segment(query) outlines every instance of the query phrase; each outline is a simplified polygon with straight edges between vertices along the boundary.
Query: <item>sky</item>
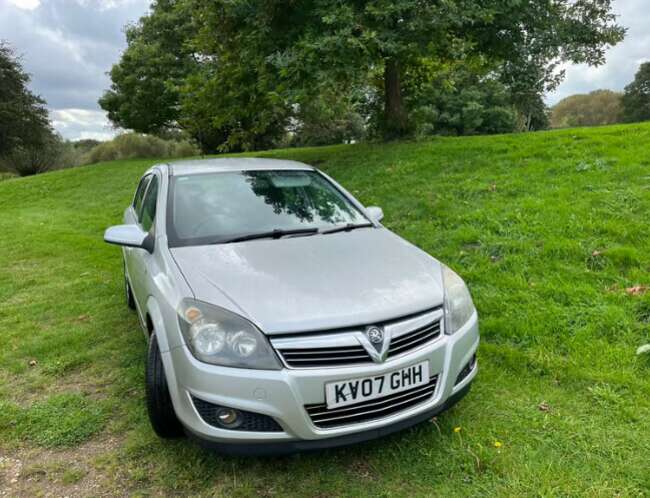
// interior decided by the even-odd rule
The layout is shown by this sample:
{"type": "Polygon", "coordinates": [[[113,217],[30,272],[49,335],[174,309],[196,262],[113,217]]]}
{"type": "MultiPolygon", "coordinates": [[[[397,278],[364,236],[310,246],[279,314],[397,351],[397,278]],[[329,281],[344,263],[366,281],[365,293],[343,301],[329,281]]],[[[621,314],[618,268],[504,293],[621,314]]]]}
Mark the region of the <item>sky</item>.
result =
{"type": "MultiPolygon", "coordinates": [[[[148,11],[149,0],[0,0],[0,39],[7,41],[22,58],[23,64],[32,77],[30,88],[47,101],[53,126],[65,138],[73,140],[86,138],[109,139],[116,133],[97,104],[98,99],[110,84],[107,72],[118,59],[125,46],[124,25],[135,21],[148,11]]],[[[629,29],[626,38],[621,44],[607,50],[607,64],[596,68],[579,65],[567,65],[566,78],[556,91],[545,98],[550,106],[569,95],[583,93],[602,88],[620,90],[632,80],[640,63],[650,59],[650,15],[649,0],[613,0],[614,12],[620,16],[618,22],[629,29]]]]}

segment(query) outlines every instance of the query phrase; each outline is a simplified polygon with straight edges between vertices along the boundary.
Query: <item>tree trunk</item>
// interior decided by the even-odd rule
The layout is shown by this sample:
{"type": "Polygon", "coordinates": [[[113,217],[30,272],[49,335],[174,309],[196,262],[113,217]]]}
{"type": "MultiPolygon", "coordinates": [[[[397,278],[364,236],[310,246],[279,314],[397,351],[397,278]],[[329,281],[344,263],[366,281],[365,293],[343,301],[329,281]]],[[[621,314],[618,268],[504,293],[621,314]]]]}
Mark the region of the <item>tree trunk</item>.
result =
{"type": "Polygon", "coordinates": [[[408,130],[407,116],[403,104],[401,92],[400,65],[396,59],[388,59],[385,61],[384,78],[384,88],[385,92],[384,101],[384,134],[386,139],[398,138],[404,136],[408,130]]]}

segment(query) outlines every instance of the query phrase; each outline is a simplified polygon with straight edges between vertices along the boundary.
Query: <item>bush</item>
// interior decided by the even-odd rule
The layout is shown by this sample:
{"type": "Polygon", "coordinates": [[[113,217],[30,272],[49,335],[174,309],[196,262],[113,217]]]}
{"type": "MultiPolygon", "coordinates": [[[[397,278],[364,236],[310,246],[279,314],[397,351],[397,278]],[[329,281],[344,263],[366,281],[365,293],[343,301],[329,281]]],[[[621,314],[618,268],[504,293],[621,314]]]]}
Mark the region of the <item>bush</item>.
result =
{"type": "Polygon", "coordinates": [[[0,162],[0,168],[4,171],[22,176],[28,176],[62,167],[62,159],[66,152],[66,146],[56,134],[43,139],[40,144],[34,144],[29,147],[23,146],[16,147],[9,153],[4,156],[0,162]]]}
{"type": "Polygon", "coordinates": [[[597,90],[587,94],[577,94],[564,98],[551,109],[551,127],[558,128],[605,125],[619,123],[623,121],[621,94],[608,90],[597,90]]]}
{"type": "Polygon", "coordinates": [[[196,146],[187,140],[165,140],[155,136],[136,133],[125,133],[116,137],[110,141],[104,142],[92,148],[84,160],[84,164],[92,164],[100,162],[116,160],[142,158],[163,158],[167,157],[178,158],[198,155],[200,151],[196,146]]]}

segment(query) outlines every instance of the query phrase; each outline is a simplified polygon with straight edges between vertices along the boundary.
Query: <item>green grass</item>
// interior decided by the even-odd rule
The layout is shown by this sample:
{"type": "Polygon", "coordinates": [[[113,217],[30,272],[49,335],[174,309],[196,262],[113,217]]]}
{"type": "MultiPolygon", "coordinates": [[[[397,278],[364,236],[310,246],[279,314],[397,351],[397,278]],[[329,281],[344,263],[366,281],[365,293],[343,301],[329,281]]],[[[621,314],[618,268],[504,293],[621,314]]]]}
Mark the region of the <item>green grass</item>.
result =
{"type": "Polygon", "coordinates": [[[43,454],[83,460],[85,467],[41,479],[35,493],[56,482],[64,490],[98,478],[108,494],[224,496],[650,496],[650,355],[635,356],[635,348],[650,341],[650,294],[632,295],[625,290],[636,285],[650,285],[650,124],[473,138],[439,138],[424,142],[381,145],[360,145],[274,151],[263,156],[295,159],[318,165],[354,193],[364,204],[383,206],[387,226],[457,270],[469,282],[481,319],[480,373],[468,398],[433,422],[382,440],[338,450],[273,459],[236,459],[207,453],[185,440],[169,442],[156,439],[147,423],[143,398],[144,341],[135,318],[122,303],[120,251],[101,242],[104,228],[119,221],[141,174],[153,161],[121,161],[0,182],[0,408],[0,450],[16,458],[43,454]]]}

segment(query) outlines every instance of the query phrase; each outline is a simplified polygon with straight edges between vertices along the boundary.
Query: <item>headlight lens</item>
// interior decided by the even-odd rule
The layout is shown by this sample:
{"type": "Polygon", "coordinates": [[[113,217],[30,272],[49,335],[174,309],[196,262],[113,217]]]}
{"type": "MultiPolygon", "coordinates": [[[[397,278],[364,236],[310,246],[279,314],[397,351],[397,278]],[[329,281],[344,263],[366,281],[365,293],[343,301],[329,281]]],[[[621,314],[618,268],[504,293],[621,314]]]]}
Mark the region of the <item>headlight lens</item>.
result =
{"type": "Polygon", "coordinates": [[[472,316],[475,312],[475,308],[469,291],[463,280],[451,269],[443,265],[442,270],[445,297],[444,298],[445,315],[446,319],[445,328],[447,334],[452,334],[459,330],[472,316]]]}
{"type": "Polygon", "coordinates": [[[189,348],[198,360],[211,364],[243,368],[277,370],[282,367],[264,335],[252,324],[243,318],[235,314],[221,308],[191,299],[184,299],[181,304],[178,311],[180,328],[189,348]]]}

